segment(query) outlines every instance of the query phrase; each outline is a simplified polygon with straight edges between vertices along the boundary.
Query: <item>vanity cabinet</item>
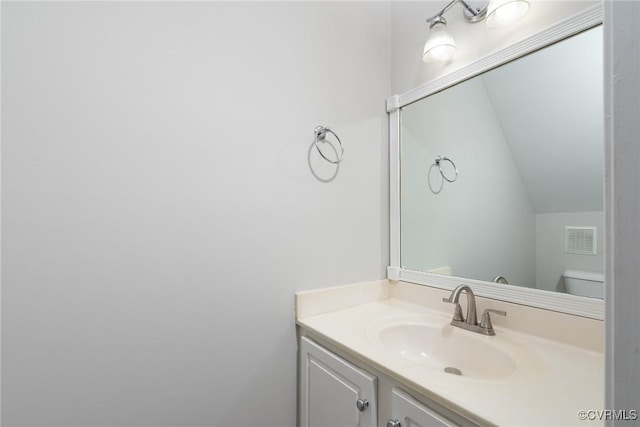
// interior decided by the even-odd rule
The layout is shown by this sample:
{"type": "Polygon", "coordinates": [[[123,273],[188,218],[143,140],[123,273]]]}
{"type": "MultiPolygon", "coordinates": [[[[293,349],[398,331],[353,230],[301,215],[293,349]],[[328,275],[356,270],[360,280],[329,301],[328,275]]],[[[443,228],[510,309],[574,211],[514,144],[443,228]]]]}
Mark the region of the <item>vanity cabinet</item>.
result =
{"type": "Polygon", "coordinates": [[[365,371],[351,364],[305,337],[301,337],[300,354],[300,425],[305,427],[342,426],[377,427],[377,414],[376,395],[377,378],[365,371]]]}
{"type": "Polygon", "coordinates": [[[419,402],[409,395],[394,387],[391,396],[391,417],[387,423],[387,427],[454,427],[458,425],[419,402]]]}
{"type": "Polygon", "coordinates": [[[443,427],[476,426],[444,407],[423,397],[421,402],[403,390],[403,385],[353,357],[345,355],[338,355],[303,334],[300,338],[299,382],[299,425],[305,427],[365,426],[370,427],[443,427]]]}

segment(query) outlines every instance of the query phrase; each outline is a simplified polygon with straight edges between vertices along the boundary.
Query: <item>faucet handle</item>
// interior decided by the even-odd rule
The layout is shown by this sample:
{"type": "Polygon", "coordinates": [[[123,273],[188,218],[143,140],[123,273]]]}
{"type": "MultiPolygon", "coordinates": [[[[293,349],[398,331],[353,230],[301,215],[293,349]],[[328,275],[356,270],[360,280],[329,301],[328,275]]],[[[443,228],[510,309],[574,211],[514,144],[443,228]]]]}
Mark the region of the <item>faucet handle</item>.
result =
{"type": "Polygon", "coordinates": [[[492,309],[484,309],[481,320],[480,327],[485,330],[487,335],[495,335],[490,317],[490,313],[499,314],[497,315],[506,316],[507,314],[505,311],[492,309]]]}
{"type": "Polygon", "coordinates": [[[462,314],[462,310],[460,304],[451,300],[450,298],[442,298],[442,301],[448,303],[455,304],[454,314],[453,319],[455,321],[459,321],[464,322],[464,318],[462,314]]]}

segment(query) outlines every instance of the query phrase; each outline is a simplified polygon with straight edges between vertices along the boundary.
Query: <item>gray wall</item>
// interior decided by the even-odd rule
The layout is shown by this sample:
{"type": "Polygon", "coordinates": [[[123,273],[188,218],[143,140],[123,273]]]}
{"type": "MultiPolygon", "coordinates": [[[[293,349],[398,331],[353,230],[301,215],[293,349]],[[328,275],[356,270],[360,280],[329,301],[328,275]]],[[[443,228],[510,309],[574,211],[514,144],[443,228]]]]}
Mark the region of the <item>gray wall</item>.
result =
{"type": "Polygon", "coordinates": [[[387,120],[383,102],[389,94],[389,4],[376,2],[344,3],[204,2],[184,3],[116,2],[20,3],[2,2],[2,425],[181,425],[295,425],[296,353],[293,305],[294,291],[382,278],[388,258],[387,120]],[[344,141],[346,154],[335,179],[327,184],[313,177],[309,163],[322,178],[333,175],[310,147],[314,126],[330,125],[344,141]]]}

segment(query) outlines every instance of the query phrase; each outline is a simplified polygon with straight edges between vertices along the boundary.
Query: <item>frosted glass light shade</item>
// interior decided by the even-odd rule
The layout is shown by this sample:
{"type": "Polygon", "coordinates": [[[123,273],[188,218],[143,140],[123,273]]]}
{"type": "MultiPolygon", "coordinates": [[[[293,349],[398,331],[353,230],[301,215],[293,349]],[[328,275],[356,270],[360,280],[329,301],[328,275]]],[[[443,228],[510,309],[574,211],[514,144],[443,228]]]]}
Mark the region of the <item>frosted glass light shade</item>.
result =
{"type": "Polygon", "coordinates": [[[527,12],[529,8],[529,0],[491,0],[488,7],[486,22],[487,26],[493,28],[499,28],[507,26],[521,19],[527,12]]]}
{"type": "Polygon", "coordinates": [[[441,62],[449,60],[454,54],[456,49],[456,45],[454,40],[447,30],[445,23],[437,22],[431,27],[429,37],[424,47],[423,56],[423,62],[441,62]]]}

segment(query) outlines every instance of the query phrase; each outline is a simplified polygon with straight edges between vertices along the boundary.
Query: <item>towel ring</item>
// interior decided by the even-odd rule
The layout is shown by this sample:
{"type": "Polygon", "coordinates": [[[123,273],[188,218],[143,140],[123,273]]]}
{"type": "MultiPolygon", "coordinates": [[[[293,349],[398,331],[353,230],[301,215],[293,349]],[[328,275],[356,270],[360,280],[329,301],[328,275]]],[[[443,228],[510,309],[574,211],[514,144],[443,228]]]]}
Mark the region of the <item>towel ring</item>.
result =
{"type": "Polygon", "coordinates": [[[438,194],[442,191],[445,181],[443,178],[442,181],[441,179],[439,188],[437,190],[432,186],[431,177],[431,173],[434,167],[439,166],[435,163],[432,163],[427,173],[427,181],[429,188],[433,194],[438,194]]]}
{"type": "Polygon", "coordinates": [[[456,181],[458,177],[458,170],[455,164],[451,159],[438,155],[435,157],[435,161],[429,168],[427,174],[427,181],[429,188],[433,194],[438,194],[442,191],[445,181],[452,183],[456,181]],[[438,188],[433,188],[431,180],[431,175],[432,171],[436,166],[440,175],[442,179],[438,188]],[[455,172],[455,176],[451,178],[446,176],[446,175],[442,169],[442,162],[449,162],[452,166],[455,172]]]}
{"type": "Polygon", "coordinates": [[[447,157],[442,157],[438,155],[438,156],[435,157],[435,163],[438,167],[440,174],[444,180],[445,180],[452,183],[455,182],[458,176],[458,172],[457,168],[455,164],[452,160],[447,157]],[[455,172],[455,176],[451,179],[446,176],[442,169],[441,164],[444,161],[450,162],[453,167],[455,172]]]}
{"type": "Polygon", "coordinates": [[[339,164],[343,160],[344,154],[344,148],[342,143],[340,139],[337,134],[328,127],[322,126],[316,126],[314,130],[314,141],[316,148],[319,153],[324,159],[330,163],[335,164],[339,164]],[[340,147],[340,153],[337,160],[332,160],[326,157],[319,147],[318,142],[326,143],[327,141],[325,140],[327,132],[328,132],[334,135],[338,142],[340,147]]]}

